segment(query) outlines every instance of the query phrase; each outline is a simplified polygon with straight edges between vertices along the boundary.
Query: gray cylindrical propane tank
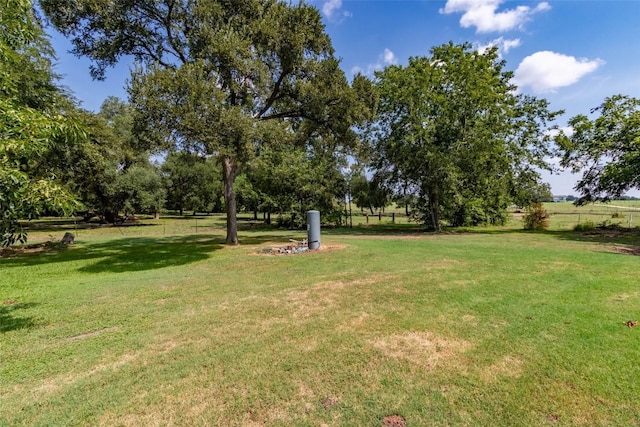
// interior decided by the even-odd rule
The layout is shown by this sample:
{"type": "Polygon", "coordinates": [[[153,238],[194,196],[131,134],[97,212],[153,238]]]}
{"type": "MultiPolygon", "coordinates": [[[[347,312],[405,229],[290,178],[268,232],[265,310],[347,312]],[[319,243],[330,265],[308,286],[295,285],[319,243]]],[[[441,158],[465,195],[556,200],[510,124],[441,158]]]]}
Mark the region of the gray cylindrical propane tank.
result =
{"type": "Polygon", "coordinates": [[[315,250],[320,248],[320,212],[316,210],[312,210],[307,212],[307,220],[308,242],[308,246],[309,250],[315,250]]]}

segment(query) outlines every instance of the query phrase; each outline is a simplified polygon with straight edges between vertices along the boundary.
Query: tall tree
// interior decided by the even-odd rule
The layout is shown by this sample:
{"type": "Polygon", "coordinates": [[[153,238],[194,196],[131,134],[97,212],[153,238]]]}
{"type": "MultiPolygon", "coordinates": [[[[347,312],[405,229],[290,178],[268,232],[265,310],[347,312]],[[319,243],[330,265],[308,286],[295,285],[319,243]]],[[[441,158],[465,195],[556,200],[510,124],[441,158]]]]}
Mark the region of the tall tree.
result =
{"type": "Polygon", "coordinates": [[[220,169],[219,165],[212,159],[207,159],[192,153],[184,152],[170,152],[161,167],[165,180],[165,184],[167,191],[167,208],[178,210],[181,216],[185,209],[194,211],[205,212],[216,211],[222,207],[220,201],[223,192],[220,169]]]}
{"type": "Polygon", "coordinates": [[[505,210],[513,198],[521,174],[540,179],[536,168],[547,167],[543,157],[550,154],[549,138],[544,132],[557,114],[549,112],[546,101],[514,94],[515,87],[510,83],[512,73],[504,70],[505,63],[498,58],[495,49],[480,54],[469,44],[458,45],[449,44],[432,48],[430,57],[410,58],[408,66],[392,66],[376,74],[380,93],[379,116],[375,137],[378,176],[385,179],[390,186],[414,192],[417,209],[426,223],[439,230],[443,221],[452,225],[500,223],[506,219],[505,210]]]}
{"type": "Polygon", "coordinates": [[[146,201],[162,199],[163,192],[159,172],[149,161],[149,152],[133,133],[133,111],[129,104],[115,97],[108,97],[102,104],[99,112],[75,111],[74,116],[87,130],[88,137],[73,144],[58,144],[37,162],[38,169],[58,177],[74,194],[78,195],[87,211],[87,220],[95,214],[105,222],[114,223],[122,219],[120,213],[155,213],[160,206],[150,206],[146,201]]]}
{"type": "Polygon", "coordinates": [[[324,221],[339,224],[344,211],[342,206],[346,190],[344,178],[340,171],[346,161],[332,152],[322,151],[318,149],[310,150],[291,144],[279,143],[264,149],[247,170],[246,174],[258,201],[258,207],[269,213],[279,213],[281,225],[298,226],[304,224],[306,211],[313,208],[321,210],[324,221]]]}
{"type": "Polygon", "coordinates": [[[45,211],[70,212],[76,205],[74,198],[54,177],[33,165],[56,145],[70,143],[83,137],[83,131],[67,115],[74,105],[57,85],[57,78],[52,69],[53,52],[35,16],[31,2],[27,0],[9,0],[3,2],[0,11],[0,243],[6,245],[26,241],[27,236],[18,221],[22,219],[36,217],[45,211]]]}
{"type": "Polygon", "coordinates": [[[569,135],[561,133],[557,138],[563,154],[562,165],[572,168],[574,172],[584,171],[582,177],[575,188],[581,195],[574,203],[581,204],[598,201],[607,201],[619,197],[632,188],[640,189],[640,99],[621,95],[617,95],[608,98],[598,107],[590,111],[599,115],[592,119],[585,115],[578,115],[569,120],[569,126],[573,129],[573,133],[569,135]]]}
{"type": "Polygon", "coordinates": [[[264,125],[268,121],[277,122],[281,132],[299,132],[306,138],[321,131],[342,134],[341,143],[353,142],[350,127],[359,112],[354,106],[358,100],[350,88],[334,57],[330,39],[326,36],[318,10],[302,2],[293,5],[274,0],[243,0],[193,1],[181,0],[139,1],[115,0],[110,2],[41,0],[42,8],[57,28],[72,38],[76,54],[88,56],[96,61],[91,72],[98,78],[103,77],[106,68],[114,64],[124,55],[134,55],[139,67],[132,77],[130,96],[141,119],[136,121],[151,141],[163,140],[177,146],[191,146],[192,150],[215,156],[222,166],[227,224],[227,243],[237,243],[236,203],[233,182],[243,166],[249,161],[259,146],[272,142],[274,125],[264,125]]]}

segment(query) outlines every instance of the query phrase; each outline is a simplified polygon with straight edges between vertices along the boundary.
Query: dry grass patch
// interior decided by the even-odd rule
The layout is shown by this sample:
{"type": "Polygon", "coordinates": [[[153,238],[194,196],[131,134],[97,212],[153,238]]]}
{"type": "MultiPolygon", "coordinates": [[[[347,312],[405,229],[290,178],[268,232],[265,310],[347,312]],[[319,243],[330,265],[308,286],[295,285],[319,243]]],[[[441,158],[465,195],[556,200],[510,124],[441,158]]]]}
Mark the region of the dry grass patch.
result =
{"type": "Polygon", "coordinates": [[[117,327],[107,327],[109,328],[104,328],[87,332],[66,338],[63,342],[70,342],[89,338],[100,335],[107,332],[115,332],[120,329],[117,327]]]}
{"type": "Polygon", "coordinates": [[[48,395],[58,391],[59,389],[71,386],[81,380],[103,373],[103,372],[116,370],[123,366],[132,362],[140,357],[140,353],[128,353],[130,354],[125,354],[116,359],[116,360],[99,364],[87,371],[53,377],[46,380],[39,386],[34,389],[31,397],[42,396],[48,395]]]}
{"type": "Polygon", "coordinates": [[[523,362],[518,358],[507,355],[505,355],[498,361],[486,367],[481,371],[480,375],[483,380],[487,382],[495,382],[504,377],[513,378],[517,378],[521,376],[523,370],[522,368],[523,362]]]}
{"type": "Polygon", "coordinates": [[[438,367],[454,368],[466,370],[466,359],[464,354],[474,346],[470,342],[447,337],[439,336],[428,331],[420,332],[415,331],[402,334],[398,334],[369,342],[376,348],[382,351],[384,355],[390,358],[400,359],[404,359],[423,368],[432,370],[438,367]]]}
{"type": "Polygon", "coordinates": [[[320,282],[306,289],[295,289],[288,292],[281,298],[272,298],[272,303],[276,306],[286,306],[292,318],[308,318],[323,312],[338,305],[343,297],[342,292],[348,292],[361,287],[365,287],[379,283],[393,281],[396,276],[384,274],[378,275],[371,275],[364,278],[349,281],[337,280],[320,282]]]}
{"type": "Polygon", "coordinates": [[[635,292],[631,293],[625,293],[616,295],[611,297],[609,300],[614,303],[626,302],[626,301],[640,298],[640,292],[635,292]]]}
{"type": "Polygon", "coordinates": [[[460,266],[466,264],[460,260],[445,258],[441,258],[443,259],[431,260],[423,266],[428,270],[435,270],[448,269],[460,266]]]}

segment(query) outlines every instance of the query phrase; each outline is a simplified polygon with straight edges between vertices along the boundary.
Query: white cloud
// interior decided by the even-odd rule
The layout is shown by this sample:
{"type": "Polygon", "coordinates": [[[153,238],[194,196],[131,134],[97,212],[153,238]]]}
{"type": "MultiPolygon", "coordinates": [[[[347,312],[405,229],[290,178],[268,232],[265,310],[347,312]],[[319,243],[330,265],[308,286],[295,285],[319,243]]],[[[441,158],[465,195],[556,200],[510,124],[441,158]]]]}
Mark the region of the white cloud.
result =
{"type": "Polygon", "coordinates": [[[351,12],[342,9],[342,0],[326,0],[322,5],[321,9],[323,14],[331,21],[340,21],[345,18],[352,16],[351,12]]]}
{"type": "Polygon", "coordinates": [[[536,7],[532,8],[528,6],[518,6],[514,9],[510,9],[498,12],[498,7],[506,0],[448,0],[444,8],[440,9],[441,14],[463,13],[460,22],[461,26],[465,28],[474,27],[478,33],[497,32],[503,32],[515,29],[521,29],[525,23],[536,13],[546,11],[551,8],[548,2],[541,2],[536,7]]]}
{"type": "Polygon", "coordinates": [[[385,49],[382,55],[382,59],[384,63],[388,65],[397,64],[397,59],[395,55],[390,49],[386,48],[385,49]]]}
{"type": "Polygon", "coordinates": [[[584,76],[594,71],[604,64],[604,60],[598,59],[591,60],[584,58],[578,58],[549,51],[540,51],[524,58],[515,72],[514,79],[514,83],[520,87],[529,87],[536,93],[552,92],[556,89],[574,84],[584,76]]]}
{"type": "Polygon", "coordinates": [[[521,43],[520,39],[505,39],[502,37],[497,38],[483,45],[477,45],[477,50],[480,54],[484,54],[489,48],[496,47],[498,48],[498,55],[506,54],[510,49],[518,47],[522,44],[521,43]]]}
{"type": "Polygon", "coordinates": [[[564,126],[566,127],[562,127],[550,129],[545,132],[545,134],[552,138],[554,138],[560,134],[561,132],[568,137],[571,137],[575,132],[574,128],[570,126],[564,126]]]}
{"type": "Polygon", "coordinates": [[[365,74],[365,70],[362,68],[358,66],[353,66],[351,70],[351,74],[355,75],[356,74],[365,74]]]}
{"type": "Polygon", "coordinates": [[[367,65],[366,69],[359,66],[352,67],[351,72],[354,75],[358,73],[368,75],[372,75],[376,71],[382,70],[385,66],[390,65],[395,65],[398,61],[396,56],[392,50],[385,48],[383,52],[377,57],[377,62],[367,65]]]}

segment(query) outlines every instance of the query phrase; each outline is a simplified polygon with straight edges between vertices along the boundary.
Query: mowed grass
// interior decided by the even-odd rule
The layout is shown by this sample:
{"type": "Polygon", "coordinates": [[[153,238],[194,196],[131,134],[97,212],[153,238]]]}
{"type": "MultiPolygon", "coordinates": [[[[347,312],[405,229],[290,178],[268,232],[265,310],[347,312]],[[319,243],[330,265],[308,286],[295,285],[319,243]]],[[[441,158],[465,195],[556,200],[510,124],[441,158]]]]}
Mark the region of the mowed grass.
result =
{"type": "Polygon", "coordinates": [[[246,229],[241,232],[242,246],[227,247],[218,229],[195,233],[171,221],[142,228],[82,230],[76,244],[66,249],[14,254],[0,259],[0,425],[61,425],[380,426],[387,415],[401,415],[409,426],[640,425],[640,328],[629,328],[622,323],[640,318],[639,257],[628,254],[638,243],[636,235],[602,237],[570,232],[525,233],[514,229],[482,229],[470,233],[418,234],[403,228],[377,235],[371,230],[325,230],[322,251],[300,255],[278,256],[258,254],[259,249],[305,237],[299,232],[246,229]]]}

